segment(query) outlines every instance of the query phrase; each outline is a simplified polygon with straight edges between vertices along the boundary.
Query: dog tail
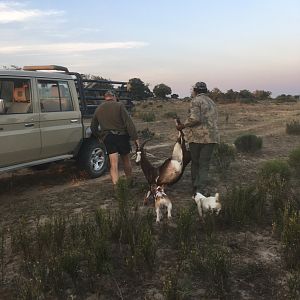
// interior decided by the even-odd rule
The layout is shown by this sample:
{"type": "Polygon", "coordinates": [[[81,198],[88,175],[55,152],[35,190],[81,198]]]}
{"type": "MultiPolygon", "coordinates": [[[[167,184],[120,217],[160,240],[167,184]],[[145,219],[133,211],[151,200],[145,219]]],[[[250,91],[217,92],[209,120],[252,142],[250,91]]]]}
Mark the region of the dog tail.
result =
{"type": "Polygon", "coordinates": [[[216,202],[219,202],[219,193],[217,193],[215,194],[216,202]]]}

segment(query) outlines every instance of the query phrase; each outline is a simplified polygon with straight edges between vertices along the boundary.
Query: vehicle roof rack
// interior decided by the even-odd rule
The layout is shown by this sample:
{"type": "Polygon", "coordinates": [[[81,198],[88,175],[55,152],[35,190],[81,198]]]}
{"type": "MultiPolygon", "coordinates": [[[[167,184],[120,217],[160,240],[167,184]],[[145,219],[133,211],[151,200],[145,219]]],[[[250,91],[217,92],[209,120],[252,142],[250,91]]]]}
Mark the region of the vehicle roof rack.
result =
{"type": "Polygon", "coordinates": [[[23,69],[25,71],[40,71],[44,70],[49,71],[62,71],[68,73],[70,73],[69,72],[68,68],[62,66],[54,65],[46,65],[42,66],[24,66],[23,69]]]}

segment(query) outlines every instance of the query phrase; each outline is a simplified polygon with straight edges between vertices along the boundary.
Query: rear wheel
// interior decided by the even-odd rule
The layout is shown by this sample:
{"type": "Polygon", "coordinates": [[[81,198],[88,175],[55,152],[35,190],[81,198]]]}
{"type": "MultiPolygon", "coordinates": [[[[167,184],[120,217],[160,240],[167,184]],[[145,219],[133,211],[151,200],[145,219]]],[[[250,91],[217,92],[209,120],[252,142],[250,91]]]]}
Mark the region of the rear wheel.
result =
{"type": "Polygon", "coordinates": [[[108,158],[104,144],[95,139],[91,138],[84,141],[84,143],[82,146],[79,156],[79,162],[81,169],[83,169],[91,178],[95,178],[100,176],[106,171],[108,163],[108,158]]]}

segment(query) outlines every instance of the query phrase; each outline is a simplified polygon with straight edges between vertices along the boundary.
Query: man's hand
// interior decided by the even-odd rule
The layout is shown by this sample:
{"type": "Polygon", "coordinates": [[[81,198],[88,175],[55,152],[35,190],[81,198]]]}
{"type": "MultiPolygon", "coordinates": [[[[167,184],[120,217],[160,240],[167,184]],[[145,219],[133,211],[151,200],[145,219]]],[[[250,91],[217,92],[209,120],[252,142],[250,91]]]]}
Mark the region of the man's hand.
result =
{"type": "Polygon", "coordinates": [[[185,127],[185,125],[181,123],[177,125],[176,128],[179,132],[180,131],[184,129],[185,127]]]}

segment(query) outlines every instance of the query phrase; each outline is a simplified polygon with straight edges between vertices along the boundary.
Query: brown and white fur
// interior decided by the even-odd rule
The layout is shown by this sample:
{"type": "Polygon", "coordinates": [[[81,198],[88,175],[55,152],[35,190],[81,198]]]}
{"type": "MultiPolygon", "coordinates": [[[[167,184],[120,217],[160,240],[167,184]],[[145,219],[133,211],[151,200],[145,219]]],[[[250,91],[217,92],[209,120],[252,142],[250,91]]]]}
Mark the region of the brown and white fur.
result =
{"type": "Polygon", "coordinates": [[[155,204],[156,218],[156,222],[160,222],[162,215],[161,211],[161,207],[163,206],[167,207],[167,216],[169,220],[171,217],[172,204],[171,201],[164,191],[164,188],[161,186],[157,186],[155,189],[154,200],[155,198],[155,204]]]}
{"type": "Polygon", "coordinates": [[[207,211],[209,211],[210,210],[214,212],[218,215],[221,209],[221,204],[219,200],[219,193],[216,193],[214,197],[213,196],[207,197],[198,192],[193,196],[193,198],[197,205],[199,214],[201,218],[207,211]]]}
{"type": "MultiPolygon", "coordinates": [[[[173,149],[172,156],[166,160],[161,166],[155,167],[151,164],[147,158],[146,153],[144,149],[144,145],[148,140],[143,143],[137,150],[136,155],[136,163],[141,165],[142,170],[149,184],[149,189],[144,200],[145,205],[152,194],[151,189],[151,185],[156,184],[159,186],[167,186],[172,185],[178,181],[179,181],[182,176],[186,166],[187,166],[191,159],[190,156],[190,152],[186,148],[184,136],[183,132],[179,130],[179,135],[173,149]]],[[[176,118],[176,125],[180,124],[180,120],[176,118]]]]}

